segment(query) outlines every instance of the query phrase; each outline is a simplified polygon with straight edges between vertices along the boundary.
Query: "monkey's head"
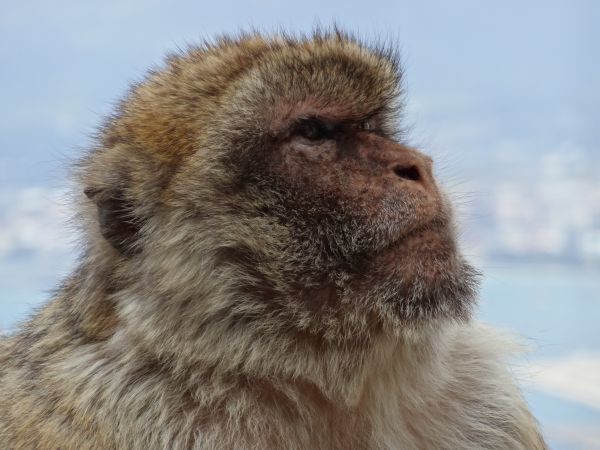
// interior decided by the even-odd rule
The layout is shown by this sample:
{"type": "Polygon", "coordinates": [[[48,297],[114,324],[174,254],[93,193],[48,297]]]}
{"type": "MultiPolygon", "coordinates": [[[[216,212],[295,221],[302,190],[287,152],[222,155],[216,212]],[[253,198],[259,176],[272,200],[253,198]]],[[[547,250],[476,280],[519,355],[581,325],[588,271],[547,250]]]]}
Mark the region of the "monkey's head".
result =
{"type": "MultiPolygon", "coordinates": [[[[159,336],[181,351],[202,352],[194,344],[226,335],[265,341],[271,336],[285,336],[290,347],[302,340],[315,343],[367,341],[377,333],[413,331],[441,321],[467,320],[474,297],[475,275],[457,251],[449,205],[433,178],[431,159],[403,142],[399,128],[401,71],[393,52],[369,47],[339,32],[298,39],[254,35],[220,41],[170,58],[165,68],[152,72],[146,80],[136,85],[100,134],[99,147],[81,165],[91,232],[90,259],[108,268],[115,284],[117,308],[122,319],[144,335],[159,336]]],[[[238,352],[252,351],[240,342],[238,352]]]]}

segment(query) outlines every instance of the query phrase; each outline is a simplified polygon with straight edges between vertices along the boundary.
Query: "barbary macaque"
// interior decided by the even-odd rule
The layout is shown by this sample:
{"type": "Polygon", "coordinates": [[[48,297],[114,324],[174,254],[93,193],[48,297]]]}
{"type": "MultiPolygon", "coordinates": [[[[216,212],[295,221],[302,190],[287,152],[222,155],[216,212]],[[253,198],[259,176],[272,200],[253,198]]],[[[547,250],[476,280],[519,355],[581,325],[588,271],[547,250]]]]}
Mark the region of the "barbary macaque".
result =
{"type": "Polygon", "coordinates": [[[402,72],[394,50],[372,46],[338,30],[301,37],[252,33],[218,40],[169,57],[164,66],[133,87],[101,129],[94,146],[76,166],[78,216],[83,227],[82,254],[77,268],[51,300],[13,334],[0,339],[0,448],[52,450],[349,449],[545,449],[543,440],[505,361],[507,340],[472,318],[479,276],[458,250],[450,203],[434,179],[431,159],[407,143],[401,132],[402,72]]]}

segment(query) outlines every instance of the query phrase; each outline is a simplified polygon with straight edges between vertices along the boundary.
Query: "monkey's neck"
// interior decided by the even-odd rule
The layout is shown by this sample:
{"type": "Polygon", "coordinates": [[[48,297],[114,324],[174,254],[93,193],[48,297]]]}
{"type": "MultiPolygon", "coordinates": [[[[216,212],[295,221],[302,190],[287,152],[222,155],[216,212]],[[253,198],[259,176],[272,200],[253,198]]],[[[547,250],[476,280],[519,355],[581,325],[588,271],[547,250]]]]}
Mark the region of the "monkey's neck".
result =
{"type": "Polygon", "coordinates": [[[424,333],[401,334],[395,333],[382,333],[365,343],[323,344],[317,346],[280,333],[265,335],[239,331],[206,331],[190,350],[193,354],[179,346],[177,353],[161,350],[158,342],[149,341],[150,334],[138,335],[135,340],[145,354],[154,354],[156,358],[179,374],[185,373],[192,374],[188,381],[192,386],[198,378],[209,379],[218,384],[227,381],[254,391],[262,387],[263,392],[259,397],[269,398],[280,394],[285,397],[302,396],[320,405],[328,403],[353,408],[360,404],[374,391],[384,389],[385,383],[429,383],[430,375],[436,372],[435,366],[443,364],[445,326],[431,327],[424,333]]]}
{"type": "Polygon", "coordinates": [[[378,331],[368,338],[331,343],[317,339],[308,339],[288,330],[253,327],[242,321],[233,325],[213,317],[203,324],[202,317],[180,312],[164,299],[136,289],[109,292],[110,283],[95,277],[75,277],[64,290],[62,296],[80,316],[79,324],[82,332],[96,342],[103,341],[115,351],[138,349],[138,354],[147,356],[178,374],[190,374],[189,385],[199,376],[214,379],[227,379],[252,380],[261,385],[311,386],[325,398],[349,406],[358,404],[370,388],[386,378],[425,380],[434,366],[444,359],[445,337],[452,324],[446,322],[431,324],[409,332],[392,329],[378,331]]]}

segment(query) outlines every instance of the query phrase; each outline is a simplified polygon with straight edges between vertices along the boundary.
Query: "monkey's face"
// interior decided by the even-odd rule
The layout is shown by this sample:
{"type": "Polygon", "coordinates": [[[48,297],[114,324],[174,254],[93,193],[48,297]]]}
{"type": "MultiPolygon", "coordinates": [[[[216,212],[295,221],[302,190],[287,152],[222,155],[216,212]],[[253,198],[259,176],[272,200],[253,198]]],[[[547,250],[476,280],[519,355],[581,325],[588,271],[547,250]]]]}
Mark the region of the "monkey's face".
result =
{"type": "Polygon", "coordinates": [[[295,238],[290,244],[297,256],[292,260],[304,262],[298,270],[304,274],[311,272],[337,282],[346,297],[372,296],[377,305],[403,320],[419,321],[433,317],[467,317],[473,293],[473,272],[464,262],[456,250],[450,207],[436,185],[432,172],[432,160],[427,156],[398,142],[382,126],[383,120],[377,112],[356,118],[323,114],[317,109],[291,119],[272,134],[268,144],[260,149],[263,156],[255,159],[248,170],[263,171],[257,177],[263,199],[267,192],[271,197],[270,206],[264,210],[290,229],[295,238]]]}
{"type": "Polygon", "coordinates": [[[316,111],[314,115],[296,119],[281,133],[277,134],[268,166],[276,178],[284,185],[288,210],[285,216],[299,219],[305,227],[313,226],[322,245],[333,253],[332,257],[345,258],[348,264],[355,258],[367,258],[406,239],[412,234],[428,229],[447,226],[447,212],[433,178],[430,158],[397,142],[382,129],[377,113],[361,119],[349,119],[319,115],[316,111]]]}

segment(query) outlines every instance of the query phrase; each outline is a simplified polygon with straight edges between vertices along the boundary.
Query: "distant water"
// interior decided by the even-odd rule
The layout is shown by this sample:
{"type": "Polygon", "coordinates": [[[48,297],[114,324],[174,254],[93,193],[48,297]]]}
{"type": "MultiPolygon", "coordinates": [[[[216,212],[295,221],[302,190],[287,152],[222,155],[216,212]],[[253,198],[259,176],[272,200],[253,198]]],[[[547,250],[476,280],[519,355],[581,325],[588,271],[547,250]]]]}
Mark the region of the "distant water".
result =
{"type": "Polygon", "coordinates": [[[526,338],[530,338],[536,349],[536,356],[560,356],[575,349],[600,350],[600,269],[587,269],[564,267],[517,266],[503,269],[494,266],[484,270],[480,315],[481,319],[516,331],[526,338]]]}
{"type": "MultiPolygon", "coordinates": [[[[583,351],[600,354],[600,270],[559,267],[488,265],[483,267],[484,275],[479,316],[484,321],[513,331],[524,339],[534,349],[525,358],[524,363],[541,358],[553,358],[566,357],[576,352],[583,351]]],[[[555,430],[575,430],[570,434],[580,434],[579,429],[600,430],[600,410],[574,402],[566,401],[546,392],[530,389],[526,393],[527,399],[543,427],[553,449],[568,450],[595,448],[595,444],[578,444],[579,435],[574,439],[556,437],[555,430]]],[[[25,317],[32,308],[40,304],[49,297],[49,290],[58,285],[58,274],[55,281],[46,276],[28,284],[6,283],[0,294],[0,328],[6,330],[25,317]]]]}
{"type": "MultiPolygon", "coordinates": [[[[489,265],[484,272],[479,318],[489,323],[515,331],[533,350],[524,357],[526,361],[535,361],[539,358],[545,359],[566,357],[578,353],[594,354],[600,357],[600,270],[564,267],[522,266],[501,267],[489,265]]],[[[596,408],[561,399],[554,395],[530,388],[526,392],[526,397],[542,426],[552,448],[557,450],[600,449],[600,405],[596,408]],[[595,437],[585,437],[586,432],[592,433],[595,437]]],[[[598,380],[600,386],[600,373],[596,373],[598,380]]]]}

